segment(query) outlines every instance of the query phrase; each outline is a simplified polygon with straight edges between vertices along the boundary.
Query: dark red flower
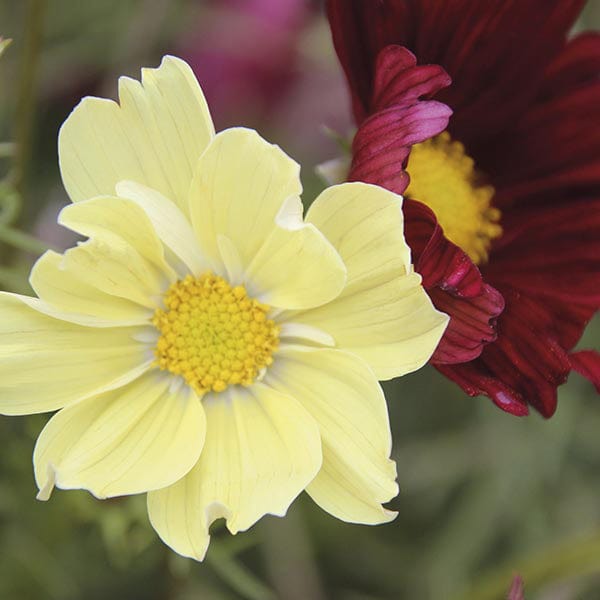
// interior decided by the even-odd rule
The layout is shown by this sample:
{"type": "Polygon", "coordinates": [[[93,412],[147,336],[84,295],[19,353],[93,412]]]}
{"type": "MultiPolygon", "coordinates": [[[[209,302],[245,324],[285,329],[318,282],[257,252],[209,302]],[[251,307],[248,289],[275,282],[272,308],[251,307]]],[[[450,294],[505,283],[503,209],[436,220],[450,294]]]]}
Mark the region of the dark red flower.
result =
{"type": "Polygon", "coordinates": [[[414,262],[436,306],[451,316],[450,326],[430,362],[472,396],[485,393],[502,409],[517,415],[526,415],[530,404],[547,418],[556,410],[557,388],[574,368],[600,386],[600,356],[593,352],[570,353],[600,303],[600,35],[587,33],[568,40],[568,34],[585,1],[578,0],[328,0],[328,11],[335,47],[349,82],[357,128],[349,178],[379,184],[411,198],[405,202],[406,235],[414,254],[414,262]]]}

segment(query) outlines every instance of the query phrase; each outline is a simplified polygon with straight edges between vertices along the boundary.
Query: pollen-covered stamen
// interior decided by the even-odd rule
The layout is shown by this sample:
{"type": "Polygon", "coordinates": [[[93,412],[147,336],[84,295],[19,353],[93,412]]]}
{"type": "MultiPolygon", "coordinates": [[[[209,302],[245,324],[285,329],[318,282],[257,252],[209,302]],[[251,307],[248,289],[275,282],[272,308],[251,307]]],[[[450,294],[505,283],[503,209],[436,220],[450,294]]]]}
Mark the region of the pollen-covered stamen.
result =
{"type": "Polygon", "coordinates": [[[405,195],[423,203],[433,210],[447,238],[463,249],[477,265],[486,261],[491,242],[503,233],[500,224],[501,212],[491,204],[494,193],[493,187],[479,183],[473,159],[466,154],[463,144],[452,140],[447,131],[437,136],[412,147],[407,169],[411,179],[405,195]]]}
{"type": "Polygon", "coordinates": [[[278,345],[279,327],[267,317],[269,307],[249,297],[243,286],[232,287],[223,278],[208,272],[199,277],[188,276],[170,286],[164,297],[164,309],[157,309],[152,321],[161,334],[155,349],[156,362],[160,369],[182,376],[191,387],[200,393],[210,391],[219,392],[234,384],[249,385],[255,380],[261,371],[273,362],[272,356],[278,345]]]}

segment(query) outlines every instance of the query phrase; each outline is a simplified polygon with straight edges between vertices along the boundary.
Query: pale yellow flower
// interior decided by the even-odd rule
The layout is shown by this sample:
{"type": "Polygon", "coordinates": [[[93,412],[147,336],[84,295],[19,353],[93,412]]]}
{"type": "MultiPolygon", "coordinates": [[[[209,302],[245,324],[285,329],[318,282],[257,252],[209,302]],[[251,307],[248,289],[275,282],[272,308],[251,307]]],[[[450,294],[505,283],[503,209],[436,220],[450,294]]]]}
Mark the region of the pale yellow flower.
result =
{"type": "Polygon", "coordinates": [[[59,223],[90,239],[61,254],[49,251],[34,265],[30,280],[38,299],[5,293],[0,296],[0,411],[11,415],[56,411],[37,440],[33,461],[40,499],[47,499],[53,488],[86,489],[99,498],[147,492],[150,521],[163,540],[178,553],[202,560],[208,546],[210,523],[223,516],[231,533],[247,529],[266,513],[281,515],[303,489],[324,509],[344,521],[373,524],[390,521],[395,515],[381,506],[397,493],[386,404],[378,381],[411,372],[427,362],[443,332],[448,318],[434,309],[410,263],[410,253],[403,237],[401,198],[378,187],[357,183],[331,187],[318,197],[303,221],[298,165],[279,149],[248,129],[229,129],[216,136],[204,97],[187,63],[167,56],[158,69],[143,70],[141,82],[120,78],[119,102],[85,97],[62,126],[59,139],[60,169],[72,203],[60,213],[59,223]]]}

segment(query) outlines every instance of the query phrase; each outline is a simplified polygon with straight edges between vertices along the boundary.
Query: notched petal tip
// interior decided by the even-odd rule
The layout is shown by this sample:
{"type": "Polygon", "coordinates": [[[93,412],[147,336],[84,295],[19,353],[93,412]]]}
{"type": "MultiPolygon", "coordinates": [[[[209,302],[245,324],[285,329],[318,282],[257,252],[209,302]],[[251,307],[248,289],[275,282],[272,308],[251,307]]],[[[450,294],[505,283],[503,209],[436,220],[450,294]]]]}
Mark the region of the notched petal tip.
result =
{"type": "Polygon", "coordinates": [[[119,102],[102,98],[86,97],[76,106],[62,126],[59,133],[58,148],[60,168],[65,187],[72,201],[79,201],[100,195],[113,194],[116,181],[129,179],[146,185],[169,197],[184,210],[194,163],[214,137],[214,126],[202,91],[191,69],[184,61],[166,56],[158,68],[142,70],[141,81],[127,77],[119,78],[119,102]]]}

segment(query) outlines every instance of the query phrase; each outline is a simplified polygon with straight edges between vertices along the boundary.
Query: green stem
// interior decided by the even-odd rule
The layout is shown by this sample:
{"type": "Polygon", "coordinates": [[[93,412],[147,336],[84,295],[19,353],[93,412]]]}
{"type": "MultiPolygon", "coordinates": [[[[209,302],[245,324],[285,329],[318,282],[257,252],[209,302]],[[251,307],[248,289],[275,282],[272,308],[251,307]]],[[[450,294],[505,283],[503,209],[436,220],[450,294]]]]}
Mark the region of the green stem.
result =
{"type": "Polygon", "coordinates": [[[506,597],[513,576],[518,572],[524,580],[526,589],[535,590],[538,586],[570,577],[580,576],[600,572],[600,532],[588,538],[565,542],[531,556],[522,560],[513,560],[510,565],[506,565],[492,571],[477,583],[465,594],[457,596],[455,600],[500,600],[506,597]]]}
{"type": "Polygon", "coordinates": [[[35,86],[39,60],[46,0],[29,0],[27,7],[25,23],[24,50],[17,99],[17,106],[15,132],[16,151],[15,158],[14,185],[21,194],[31,152],[31,140],[36,101],[35,86]]]}
{"type": "Polygon", "coordinates": [[[213,543],[206,557],[206,561],[218,575],[234,589],[239,594],[247,600],[275,600],[275,595],[268,587],[224,549],[217,544],[213,543]]]}
{"type": "Polygon", "coordinates": [[[18,215],[20,204],[20,198],[16,190],[4,182],[0,182],[0,226],[7,226],[14,222],[18,215]]]}
{"type": "Polygon", "coordinates": [[[0,242],[3,242],[16,248],[23,251],[38,255],[44,252],[48,249],[48,244],[45,243],[30,235],[3,225],[0,225],[0,242]]]}
{"type": "Polygon", "coordinates": [[[0,266],[0,284],[2,284],[1,288],[3,289],[8,288],[12,291],[21,291],[23,287],[23,283],[24,279],[22,275],[16,272],[12,269],[7,268],[0,266]]]}

